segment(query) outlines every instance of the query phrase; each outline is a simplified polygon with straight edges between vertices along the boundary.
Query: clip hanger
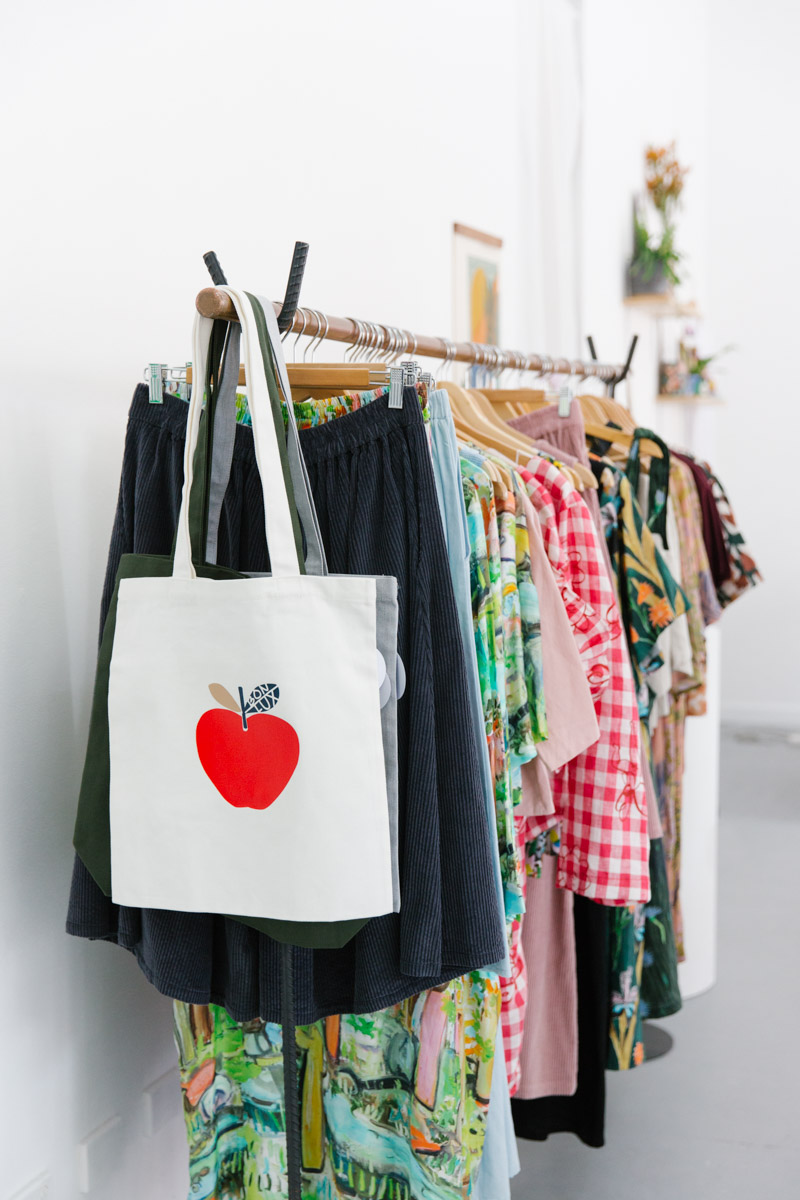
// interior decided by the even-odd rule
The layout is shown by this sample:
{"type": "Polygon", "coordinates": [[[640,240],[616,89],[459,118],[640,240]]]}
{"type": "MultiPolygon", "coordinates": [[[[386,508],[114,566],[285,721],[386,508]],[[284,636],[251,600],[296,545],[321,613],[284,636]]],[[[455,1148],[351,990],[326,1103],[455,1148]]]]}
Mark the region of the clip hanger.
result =
{"type": "Polygon", "coordinates": [[[403,394],[404,372],[403,367],[391,367],[389,371],[390,381],[388,407],[391,409],[402,409],[403,405],[403,394]]]}
{"type": "Polygon", "coordinates": [[[145,373],[149,389],[149,404],[163,404],[163,378],[162,373],[166,368],[166,364],[158,363],[150,363],[145,373]]]}

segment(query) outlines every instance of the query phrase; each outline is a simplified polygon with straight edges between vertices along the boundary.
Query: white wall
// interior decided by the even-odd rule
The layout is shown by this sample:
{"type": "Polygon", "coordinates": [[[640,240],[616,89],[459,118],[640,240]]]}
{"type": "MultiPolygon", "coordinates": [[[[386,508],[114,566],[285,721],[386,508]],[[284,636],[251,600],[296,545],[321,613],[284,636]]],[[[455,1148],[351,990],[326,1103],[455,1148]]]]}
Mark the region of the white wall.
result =
{"type": "Polygon", "coordinates": [[[800,165],[787,137],[800,108],[800,82],[794,63],[800,38],[800,10],[789,0],[674,0],[669,6],[640,0],[583,0],[584,123],[583,134],[581,328],[595,335],[600,355],[616,357],[633,331],[641,334],[629,396],[636,417],[708,455],[728,489],[738,518],[766,582],[733,605],[722,620],[723,718],[788,725],[800,723],[796,681],[800,672],[800,639],[793,632],[792,601],[800,590],[800,543],[793,514],[796,504],[792,455],[800,439],[800,416],[792,362],[800,320],[800,300],[797,287],[800,247],[795,234],[800,165]],[[719,363],[719,388],[725,408],[687,411],[655,404],[657,343],[654,321],[623,307],[622,263],[630,251],[630,198],[642,185],[642,150],[647,143],[677,139],[680,159],[691,166],[678,223],[678,247],[686,252],[689,271],[682,294],[697,301],[704,318],[700,328],[700,346],[711,351],[733,343],[738,349],[719,363]]]}
{"type": "Polygon", "coordinates": [[[505,237],[504,328],[509,344],[531,344],[518,326],[525,266],[520,244],[522,154],[517,121],[516,4],[469,1],[458,7],[411,0],[398,9],[355,0],[342,5],[146,0],[135,5],[42,1],[7,10],[0,63],[3,98],[3,234],[2,559],[6,570],[0,600],[4,695],[0,885],[0,1027],[4,1029],[1,1127],[6,1154],[0,1193],[4,1200],[42,1173],[50,1173],[50,1200],[76,1197],[75,1146],[113,1116],[120,1126],[95,1146],[98,1172],[91,1195],[116,1200],[174,1200],[185,1191],[185,1152],[177,1091],[173,1119],[149,1140],[142,1137],[142,1091],[174,1066],[169,1004],[147,985],[130,956],[113,947],[76,942],[63,933],[71,860],[70,840],[87,726],[100,597],[130,394],[148,360],[183,363],[189,355],[194,295],[208,280],[200,254],[215,248],[231,280],[281,296],[295,238],[311,243],[303,300],[333,313],[360,315],[430,332],[451,333],[451,224],[456,219],[505,237]]]}
{"type": "Polygon", "coordinates": [[[708,49],[705,0],[675,0],[668,6],[637,0],[583,0],[583,98],[581,332],[593,334],[599,356],[616,359],[626,353],[632,332],[640,333],[629,394],[630,405],[641,424],[656,420],[655,397],[657,392],[655,322],[625,307],[624,265],[632,250],[632,197],[643,190],[643,156],[647,144],[676,141],[680,161],[692,164],[678,223],[678,247],[686,254],[688,273],[683,289],[705,306],[708,269],[707,62],[708,49]]]}
{"type": "Polygon", "coordinates": [[[800,638],[796,630],[796,598],[800,592],[800,537],[798,533],[797,452],[800,441],[800,408],[796,357],[800,327],[800,243],[796,235],[800,165],[791,135],[800,114],[800,77],[797,70],[797,49],[800,44],[800,8],[789,0],[769,0],[756,6],[745,1],[710,0],[709,109],[709,165],[711,196],[709,304],[719,344],[735,343],[739,349],[729,356],[722,389],[728,402],[720,432],[719,469],[724,482],[730,481],[734,509],[765,578],[764,585],[734,604],[725,617],[723,671],[724,714],[735,720],[800,727],[800,638]]]}

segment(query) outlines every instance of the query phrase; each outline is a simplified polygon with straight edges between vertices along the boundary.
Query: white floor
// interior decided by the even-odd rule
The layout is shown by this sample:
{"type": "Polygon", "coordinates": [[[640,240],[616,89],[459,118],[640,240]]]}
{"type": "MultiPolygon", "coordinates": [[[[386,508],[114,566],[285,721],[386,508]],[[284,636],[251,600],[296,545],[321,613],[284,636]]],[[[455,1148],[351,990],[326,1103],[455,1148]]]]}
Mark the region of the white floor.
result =
{"type": "Polygon", "coordinates": [[[519,1142],[523,1171],[512,1183],[513,1200],[789,1200],[800,1198],[800,825],[800,744],[777,734],[756,739],[731,731],[723,738],[721,784],[719,977],[712,991],[686,1003],[682,1012],[659,1024],[675,1037],[670,1054],[629,1073],[608,1073],[606,1148],[590,1151],[570,1135],[559,1135],[544,1143],[519,1142]]]}

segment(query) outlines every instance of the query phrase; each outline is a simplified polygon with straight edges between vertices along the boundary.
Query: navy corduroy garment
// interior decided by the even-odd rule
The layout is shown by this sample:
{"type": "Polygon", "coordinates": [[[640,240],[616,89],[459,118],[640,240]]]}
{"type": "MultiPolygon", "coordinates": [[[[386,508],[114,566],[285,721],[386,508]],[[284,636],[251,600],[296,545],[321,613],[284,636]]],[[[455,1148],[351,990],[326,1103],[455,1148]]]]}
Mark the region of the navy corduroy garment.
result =
{"type": "MultiPolygon", "coordinates": [[[[399,591],[398,650],[407,669],[407,690],[398,707],[401,912],[374,919],[342,950],[295,950],[296,1021],[301,1025],[338,1012],[371,1012],[503,957],[505,938],[494,886],[490,845],[469,711],[462,648],[425,429],[416,392],[409,389],[401,410],[390,410],[386,397],[300,435],[330,569],[335,572],[395,575],[399,591]]],[[[190,1003],[220,1003],[237,1019],[280,1020],[280,947],[271,938],[224,916],[123,908],[110,902],[76,856],[66,929],[74,935],[113,941],[134,952],[147,978],[163,993],[190,1003]]],[[[187,405],[173,396],[150,406],[146,387],[139,385],[132,401],[103,601],[104,620],[122,553],[170,554],[179,510],[187,405]]],[[[220,522],[218,563],[243,572],[268,570],[262,496],[250,429],[238,425],[231,478],[220,522]]],[[[358,754],[358,730],[348,725],[347,712],[330,714],[358,754]]]]}

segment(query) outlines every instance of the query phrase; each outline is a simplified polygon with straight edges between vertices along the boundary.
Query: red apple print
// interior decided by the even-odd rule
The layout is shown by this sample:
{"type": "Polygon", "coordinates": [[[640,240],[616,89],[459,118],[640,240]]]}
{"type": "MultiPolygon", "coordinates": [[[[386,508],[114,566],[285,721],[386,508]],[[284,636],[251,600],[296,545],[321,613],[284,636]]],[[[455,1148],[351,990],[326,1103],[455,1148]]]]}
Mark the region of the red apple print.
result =
{"type": "Polygon", "coordinates": [[[246,704],[241,687],[239,705],[221,684],[212,684],[209,689],[216,700],[226,707],[208,710],[201,715],[196,728],[196,743],[200,761],[208,777],[226,801],[236,808],[267,809],[280,796],[294,773],[299,757],[299,741],[297,733],[288,722],[268,712],[278,700],[279,690],[276,685],[262,685],[255,689],[246,704]]]}

